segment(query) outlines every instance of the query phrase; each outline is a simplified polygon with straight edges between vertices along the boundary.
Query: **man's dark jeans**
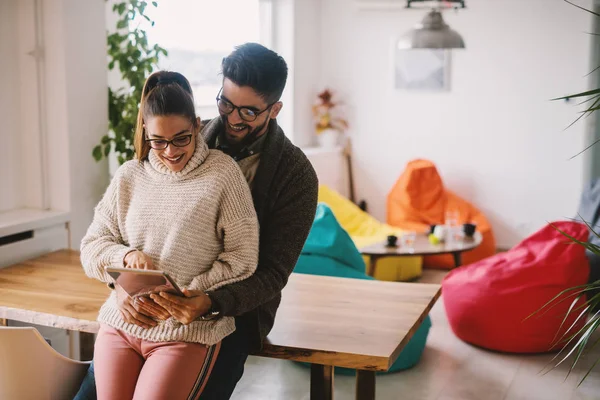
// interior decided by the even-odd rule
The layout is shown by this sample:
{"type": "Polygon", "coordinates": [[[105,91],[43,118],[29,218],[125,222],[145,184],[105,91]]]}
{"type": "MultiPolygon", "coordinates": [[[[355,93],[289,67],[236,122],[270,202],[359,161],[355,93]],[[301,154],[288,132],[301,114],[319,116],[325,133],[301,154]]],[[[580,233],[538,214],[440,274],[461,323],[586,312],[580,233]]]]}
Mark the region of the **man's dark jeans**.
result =
{"type": "MultiPolygon", "coordinates": [[[[202,400],[229,400],[244,371],[244,365],[248,356],[248,336],[245,329],[239,327],[235,332],[223,340],[220,351],[206,386],[200,398],[202,400]]],[[[96,400],[96,388],[94,376],[94,368],[92,363],[74,400],[96,400]]]]}

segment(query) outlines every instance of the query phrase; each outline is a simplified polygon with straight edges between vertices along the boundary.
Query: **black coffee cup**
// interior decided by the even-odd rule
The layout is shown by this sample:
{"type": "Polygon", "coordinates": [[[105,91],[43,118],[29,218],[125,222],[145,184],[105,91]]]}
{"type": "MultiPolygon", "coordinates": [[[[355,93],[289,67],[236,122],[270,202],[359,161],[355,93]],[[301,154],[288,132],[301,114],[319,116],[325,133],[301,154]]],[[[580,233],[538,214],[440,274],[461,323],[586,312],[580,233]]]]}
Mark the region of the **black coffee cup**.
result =
{"type": "Polygon", "coordinates": [[[397,243],[398,237],[394,235],[390,235],[388,236],[387,237],[387,246],[390,247],[396,247],[397,245],[397,243]]]}
{"type": "Polygon", "coordinates": [[[476,230],[476,226],[475,224],[467,223],[463,225],[463,229],[465,236],[469,237],[473,237],[474,234],[476,230]]]}
{"type": "Polygon", "coordinates": [[[433,234],[437,225],[430,225],[429,234],[433,234]]]}

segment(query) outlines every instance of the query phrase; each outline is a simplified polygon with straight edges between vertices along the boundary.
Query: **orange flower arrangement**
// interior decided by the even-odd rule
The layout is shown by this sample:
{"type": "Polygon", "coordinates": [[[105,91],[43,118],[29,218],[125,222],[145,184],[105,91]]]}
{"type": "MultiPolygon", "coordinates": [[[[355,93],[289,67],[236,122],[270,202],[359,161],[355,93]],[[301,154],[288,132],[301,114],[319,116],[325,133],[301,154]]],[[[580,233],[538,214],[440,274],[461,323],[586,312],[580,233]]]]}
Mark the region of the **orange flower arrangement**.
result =
{"type": "Polygon", "coordinates": [[[317,135],[328,129],[334,129],[341,132],[348,128],[348,124],[346,120],[338,114],[339,112],[339,106],[341,103],[333,101],[333,93],[328,88],[318,94],[317,102],[312,107],[317,135]]]}

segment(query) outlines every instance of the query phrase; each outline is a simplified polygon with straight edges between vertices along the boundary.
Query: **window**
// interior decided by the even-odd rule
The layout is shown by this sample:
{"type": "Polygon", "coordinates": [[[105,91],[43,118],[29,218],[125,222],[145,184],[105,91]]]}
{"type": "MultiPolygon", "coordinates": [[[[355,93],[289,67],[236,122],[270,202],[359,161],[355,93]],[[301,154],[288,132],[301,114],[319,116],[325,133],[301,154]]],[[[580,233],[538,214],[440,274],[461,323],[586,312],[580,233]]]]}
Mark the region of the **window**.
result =
{"type": "Polygon", "coordinates": [[[221,86],[220,68],[222,59],[233,50],[234,46],[247,42],[257,42],[269,47],[271,43],[271,0],[160,0],[157,8],[149,10],[148,14],[155,24],[148,32],[149,42],[158,44],[169,51],[168,57],[163,57],[159,64],[160,68],[179,72],[187,77],[193,88],[198,113],[202,120],[218,116],[215,99],[221,86]]]}

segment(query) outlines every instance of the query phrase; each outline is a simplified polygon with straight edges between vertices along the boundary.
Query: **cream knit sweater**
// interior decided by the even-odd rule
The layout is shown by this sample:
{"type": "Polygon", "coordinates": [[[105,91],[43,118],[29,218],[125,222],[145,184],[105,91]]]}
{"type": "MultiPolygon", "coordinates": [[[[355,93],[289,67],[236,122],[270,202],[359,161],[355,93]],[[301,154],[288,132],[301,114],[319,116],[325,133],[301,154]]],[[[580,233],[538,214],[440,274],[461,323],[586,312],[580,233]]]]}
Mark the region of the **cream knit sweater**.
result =
{"type": "MultiPolygon", "coordinates": [[[[104,266],[123,266],[123,259],[127,252],[137,248],[152,258],[155,267],[168,273],[182,289],[210,291],[227,284],[245,279],[255,271],[258,259],[258,224],[249,187],[237,164],[228,156],[217,150],[210,150],[199,135],[195,152],[182,171],[176,173],[169,170],[151,151],[148,160],[140,164],[137,160],[127,162],[118,169],[103,197],[95,209],[94,219],[81,243],[81,261],[87,276],[111,283],[112,278],[105,273],[104,266]]],[[[172,317],[149,329],[126,323],[122,318],[116,303],[116,293],[113,292],[100,310],[98,321],[138,338],[156,342],[175,341],[215,344],[236,330],[233,317],[224,317],[209,321],[195,321],[185,326],[172,317]]]]}

